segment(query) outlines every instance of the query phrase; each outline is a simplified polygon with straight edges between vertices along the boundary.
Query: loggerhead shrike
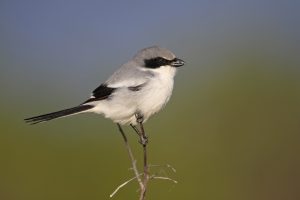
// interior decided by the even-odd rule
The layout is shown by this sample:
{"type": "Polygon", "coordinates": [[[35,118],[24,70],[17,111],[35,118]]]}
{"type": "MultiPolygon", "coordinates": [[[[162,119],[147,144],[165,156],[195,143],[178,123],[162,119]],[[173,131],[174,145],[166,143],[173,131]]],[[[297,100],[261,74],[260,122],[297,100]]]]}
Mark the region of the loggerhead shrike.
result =
{"type": "Polygon", "coordinates": [[[174,77],[176,73],[176,68],[184,65],[184,61],[177,58],[170,50],[156,46],[152,46],[141,50],[130,60],[119,68],[109,79],[94,90],[90,98],[77,106],[59,111],[25,119],[26,122],[34,124],[76,114],[92,112],[93,113],[102,114],[107,118],[118,124],[118,126],[127,124],[133,126],[139,123],[144,123],[149,117],[163,108],[170,98],[173,89],[174,77]]]}

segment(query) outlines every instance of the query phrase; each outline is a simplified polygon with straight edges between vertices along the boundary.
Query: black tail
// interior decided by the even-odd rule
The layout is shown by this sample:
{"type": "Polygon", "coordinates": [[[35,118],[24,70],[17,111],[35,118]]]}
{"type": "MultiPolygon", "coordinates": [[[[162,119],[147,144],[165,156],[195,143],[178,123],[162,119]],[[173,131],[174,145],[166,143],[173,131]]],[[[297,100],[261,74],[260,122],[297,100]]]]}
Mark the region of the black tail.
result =
{"type": "Polygon", "coordinates": [[[79,106],[63,110],[47,114],[42,115],[29,118],[23,120],[26,120],[24,121],[31,124],[35,124],[48,121],[54,119],[70,115],[78,113],[85,111],[94,107],[95,106],[89,105],[79,105],[79,106]]]}

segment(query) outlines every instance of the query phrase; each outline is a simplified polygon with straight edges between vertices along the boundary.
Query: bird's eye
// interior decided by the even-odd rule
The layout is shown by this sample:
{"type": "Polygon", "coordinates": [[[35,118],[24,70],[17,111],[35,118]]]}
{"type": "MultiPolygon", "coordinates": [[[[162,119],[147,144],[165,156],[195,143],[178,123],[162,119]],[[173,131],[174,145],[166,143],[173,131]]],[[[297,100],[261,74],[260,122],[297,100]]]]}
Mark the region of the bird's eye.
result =
{"type": "Polygon", "coordinates": [[[147,68],[151,68],[153,69],[158,68],[162,66],[170,65],[171,61],[161,57],[154,57],[156,58],[146,59],[144,61],[146,69],[147,68]]]}

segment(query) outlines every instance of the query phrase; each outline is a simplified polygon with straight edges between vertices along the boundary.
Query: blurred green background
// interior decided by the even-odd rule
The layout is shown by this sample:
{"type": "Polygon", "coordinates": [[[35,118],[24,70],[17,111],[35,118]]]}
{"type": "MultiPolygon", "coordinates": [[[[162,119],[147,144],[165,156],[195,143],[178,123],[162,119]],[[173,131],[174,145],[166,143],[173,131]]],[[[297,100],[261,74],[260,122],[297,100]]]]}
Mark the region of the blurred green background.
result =
{"type": "MultiPolygon", "coordinates": [[[[131,58],[137,50],[155,44],[169,48],[180,58],[186,61],[186,65],[179,69],[176,79],[175,89],[170,102],[164,110],[150,119],[145,126],[150,138],[149,151],[149,163],[159,165],[170,164],[177,169],[176,174],[163,167],[152,168],[151,172],[177,179],[178,185],[162,180],[152,181],[149,186],[148,199],[228,199],[232,200],[249,199],[300,199],[300,26],[299,1],[217,1],[132,1],[128,2],[100,1],[41,1],[1,0],[0,5],[0,83],[1,94],[0,171],[0,200],[109,199],[109,194],[121,183],[133,176],[121,136],[112,122],[100,116],[89,114],[76,116],[34,126],[25,125],[23,118],[58,110],[81,102],[122,63],[131,58]]],[[[113,199],[137,199],[138,184],[131,183],[117,193],[113,199]]],[[[135,134],[127,127],[128,136],[140,166],[142,153],[135,134]]]]}

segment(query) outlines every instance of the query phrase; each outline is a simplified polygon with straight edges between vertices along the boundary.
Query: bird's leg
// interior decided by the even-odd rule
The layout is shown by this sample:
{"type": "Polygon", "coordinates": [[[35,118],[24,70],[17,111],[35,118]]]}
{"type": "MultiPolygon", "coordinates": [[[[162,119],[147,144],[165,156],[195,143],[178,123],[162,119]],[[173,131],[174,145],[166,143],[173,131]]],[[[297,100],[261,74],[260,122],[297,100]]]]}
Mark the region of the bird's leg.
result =
{"type": "Polygon", "coordinates": [[[136,115],[135,113],[136,120],[140,127],[140,130],[135,126],[131,124],[131,126],[140,137],[140,142],[144,147],[148,142],[148,137],[147,137],[145,132],[144,130],[143,123],[144,119],[143,115],[142,115],[138,113],[136,115]]]}
{"type": "Polygon", "coordinates": [[[148,136],[146,136],[146,134],[144,130],[143,124],[141,123],[140,122],[141,136],[141,143],[144,147],[145,146],[148,144],[148,136]]]}
{"type": "Polygon", "coordinates": [[[135,125],[131,124],[130,125],[140,138],[141,134],[137,127],[135,125]]]}
{"type": "Polygon", "coordinates": [[[144,118],[142,114],[138,113],[135,114],[136,120],[139,124],[143,122],[144,118]]]}
{"type": "Polygon", "coordinates": [[[139,143],[143,145],[147,144],[148,142],[148,137],[144,137],[140,130],[139,131],[138,127],[132,124],[130,124],[130,125],[137,134],[139,137],[139,143]]]}

